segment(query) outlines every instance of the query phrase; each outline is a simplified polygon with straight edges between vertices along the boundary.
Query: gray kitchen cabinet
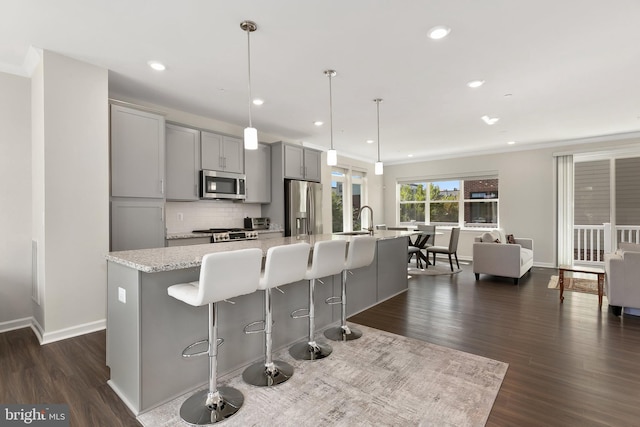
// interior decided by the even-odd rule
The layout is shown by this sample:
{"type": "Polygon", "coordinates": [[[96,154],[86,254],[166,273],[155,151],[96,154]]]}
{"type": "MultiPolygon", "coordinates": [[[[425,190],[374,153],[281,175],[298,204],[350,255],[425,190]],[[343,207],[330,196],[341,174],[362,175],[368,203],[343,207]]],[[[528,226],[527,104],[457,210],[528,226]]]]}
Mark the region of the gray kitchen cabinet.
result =
{"type": "Polygon", "coordinates": [[[246,203],[271,203],[271,147],[266,144],[259,144],[257,150],[247,150],[245,154],[246,186],[246,203]]]}
{"type": "Polygon", "coordinates": [[[169,200],[177,200],[188,201],[199,200],[199,181],[200,159],[200,131],[198,130],[171,124],[166,124],[166,198],[169,200]]]}
{"type": "Polygon", "coordinates": [[[113,199],[111,203],[111,251],[117,251],[165,247],[164,200],[124,199],[113,199]]]}
{"type": "Polygon", "coordinates": [[[243,141],[238,138],[203,131],[201,134],[201,165],[202,169],[239,173],[244,173],[244,152],[243,141]]]}
{"type": "Polygon", "coordinates": [[[284,178],[321,182],[321,169],[320,160],[321,156],[319,151],[294,145],[283,144],[284,158],[284,178]]]}
{"type": "Polygon", "coordinates": [[[321,152],[316,150],[305,148],[304,151],[304,162],[305,180],[319,182],[321,181],[321,152]]]}
{"type": "Polygon", "coordinates": [[[113,104],[111,108],[111,193],[113,197],[164,198],[165,174],[165,119],[161,115],[113,104]]]}

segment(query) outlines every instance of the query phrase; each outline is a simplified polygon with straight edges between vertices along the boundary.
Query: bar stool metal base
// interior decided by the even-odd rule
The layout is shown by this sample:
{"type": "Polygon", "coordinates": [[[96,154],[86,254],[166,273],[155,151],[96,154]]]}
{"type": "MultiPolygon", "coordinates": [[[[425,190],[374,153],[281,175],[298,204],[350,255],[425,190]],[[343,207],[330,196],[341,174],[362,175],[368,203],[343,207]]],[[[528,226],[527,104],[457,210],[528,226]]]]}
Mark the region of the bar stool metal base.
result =
{"type": "Polygon", "coordinates": [[[209,409],[206,403],[209,394],[209,390],[202,390],[189,397],[182,405],[180,409],[180,416],[183,421],[192,426],[210,425],[224,420],[235,414],[241,407],[244,401],[244,397],[240,391],[234,388],[228,387],[218,387],[218,392],[222,402],[212,409],[209,409]]]}
{"type": "Polygon", "coordinates": [[[264,387],[275,386],[285,382],[293,376],[294,369],[292,365],[282,361],[277,360],[273,362],[273,370],[268,370],[264,362],[255,363],[244,370],[242,375],[245,382],[255,386],[264,387]]]}
{"type": "Polygon", "coordinates": [[[324,333],[325,337],[331,340],[336,341],[348,341],[357,339],[362,336],[362,332],[358,329],[349,327],[346,328],[343,326],[328,328],[324,333]]]}
{"type": "Polygon", "coordinates": [[[328,344],[316,342],[311,343],[309,342],[301,342],[296,344],[295,344],[290,348],[289,352],[291,356],[298,360],[317,360],[322,359],[328,356],[332,353],[332,347],[328,344]]]}

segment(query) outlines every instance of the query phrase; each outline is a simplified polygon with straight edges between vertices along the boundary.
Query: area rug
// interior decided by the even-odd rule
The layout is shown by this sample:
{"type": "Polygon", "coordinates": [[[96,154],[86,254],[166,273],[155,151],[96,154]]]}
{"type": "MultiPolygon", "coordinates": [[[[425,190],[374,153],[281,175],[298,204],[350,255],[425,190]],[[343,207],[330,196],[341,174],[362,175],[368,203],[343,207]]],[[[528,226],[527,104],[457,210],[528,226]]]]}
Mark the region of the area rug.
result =
{"type": "MultiPolygon", "coordinates": [[[[598,295],[598,285],[597,280],[584,278],[564,277],[564,291],[570,291],[579,292],[593,294],[598,295]]],[[[548,284],[548,288],[559,289],[559,285],[558,276],[552,275],[550,279],[548,284]]],[[[603,292],[606,296],[606,287],[603,292]]]]}
{"type": "Polygon", "coordinates": [[[449,275],[459,273],[463,270],[456,268],[454,263],[454,271],[452,272],[448,262],[439,263],[435,265],[429,265],[428,268],[417,268],[416,263],[413,261],[408,264],[407,271],[409,275],[449,275]]]}
{"type": "MultiPolygon", "coordinates": [[[[254,387],[243,382],[240,374],[219,383],[237,388],[244,394],[245,402],[240,411],[224,422],[224,426],[301,426],[310,425],[355,426],[391,425],[404,426],[484,426],[488,417],[508,367],[505,363],[355,324],[363,333],[362,339],[346,342],[331,342],[333,353],[327,358],[317,361],[298,361],[293,359],[285,348],[277,353],[274,358],[286,361],[294,366],[295,374],[289,381],[273,388],[254,387]]],[[[190,394],[179,398],[139,416],[138,421],[148,427],[180,426],[179,407],[190,394]]]]}

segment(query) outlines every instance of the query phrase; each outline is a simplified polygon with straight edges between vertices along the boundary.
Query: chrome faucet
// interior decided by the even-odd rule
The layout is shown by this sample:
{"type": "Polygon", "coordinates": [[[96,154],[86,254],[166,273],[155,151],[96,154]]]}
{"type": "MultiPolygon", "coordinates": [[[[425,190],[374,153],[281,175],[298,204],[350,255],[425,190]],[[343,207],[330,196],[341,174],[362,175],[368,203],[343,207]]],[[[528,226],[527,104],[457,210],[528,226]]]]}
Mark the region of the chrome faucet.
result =
{"type": "Polygon", "coordinates": [[[371,207],[367,205],[363,205],[359,210],[358,214],[357,219],[360,219],[363,211],[366,207],[370,212],[370,219],[369,226],[367,230],[371,236],[372,235],[374,234],[373,221],[373,211],[371,207]]]}

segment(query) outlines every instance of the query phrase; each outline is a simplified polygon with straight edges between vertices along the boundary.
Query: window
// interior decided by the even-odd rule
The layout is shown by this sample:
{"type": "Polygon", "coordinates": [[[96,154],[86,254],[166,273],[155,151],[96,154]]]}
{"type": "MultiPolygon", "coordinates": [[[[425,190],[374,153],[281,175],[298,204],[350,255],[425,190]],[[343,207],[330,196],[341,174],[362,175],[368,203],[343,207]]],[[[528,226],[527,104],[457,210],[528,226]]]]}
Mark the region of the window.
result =
{"type": "Polygon", "coordinates": [[[332,179],[331,183],[332,193],[332,232],[340,232],[344,231],[343,209],[344,203],[344,184],[346,179],[345,172],[341,170],[334,169],[332,172],[332,179]]]}
{"type": "Polygon", "coordinates": [[[368,226],[368,224],[362,224],[361,219],[357,217],[361,207],[366,204],[365,196],[366,194],[366,176],[365,172],[350,170],[339,168],[332,168],[332,232],[337,232],[359,230],[364,226],[368,226]]]}
{"type": "Polygon", "coordinates": [[[443,226],[482,227],[492,228],[498,225],[498,178],[489,177],[481,179],[429,181],[402,183],[398,184],[399,198],[399,215],[400,223],[423,222],[443,226]]]}

